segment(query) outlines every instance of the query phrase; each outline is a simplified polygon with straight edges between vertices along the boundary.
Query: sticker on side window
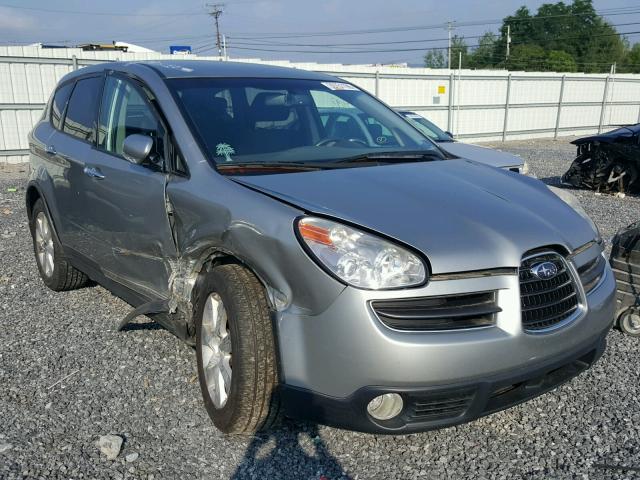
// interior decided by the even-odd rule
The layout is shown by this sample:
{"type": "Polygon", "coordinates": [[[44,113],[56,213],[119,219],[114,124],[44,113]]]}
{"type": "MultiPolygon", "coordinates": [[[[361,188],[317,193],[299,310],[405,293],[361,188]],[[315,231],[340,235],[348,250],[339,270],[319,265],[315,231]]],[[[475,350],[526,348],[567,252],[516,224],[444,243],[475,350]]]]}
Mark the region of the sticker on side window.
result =
{"type": "Polygon", "coordinates": [[[219,156],[224,156],[226,162],[231,162],[232,160],[231,155],[235,154],[235,151],[233,147],[226,143],[220,143],[216,145],[216,155],[219,156]]]}
{"type": "Polygon", "coordinates": [[[346,90],[356,91],[359,89],[358,88],[352,85],[347,83],[337,82],[322,82],[322,86],[323,85],[331,90],[338,91],[348,91],[346,90]]]}

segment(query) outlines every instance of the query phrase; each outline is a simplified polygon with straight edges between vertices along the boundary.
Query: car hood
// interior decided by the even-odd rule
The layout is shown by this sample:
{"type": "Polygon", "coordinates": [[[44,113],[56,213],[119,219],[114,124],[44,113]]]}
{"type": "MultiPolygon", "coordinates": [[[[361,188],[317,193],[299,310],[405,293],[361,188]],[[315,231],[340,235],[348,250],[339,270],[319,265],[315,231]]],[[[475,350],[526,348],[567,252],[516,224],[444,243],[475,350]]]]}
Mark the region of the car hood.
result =
{"type": "Polygon", "coordinates": [[[640,124],[625,126],[601,134],[584,137],[571,141],[572,144],[577,145],[597,141],[603,143],[613,143],[620,138],[631,138],[639,133],[640,133],[640,124]]]}
{"type": "Polygon", "coordinates": [[[467,160],[450,160],[367,167],[338,169],[282,174],[232,177],[235,181],[311,213],[326,215],[371,229],[411,246],[427,255],[434,273],[458,272],[501,267],[518,267],[524,252],[541,246],[562,245],[571,251],[595,238],[595,233],[587,222],[539,181],[519,174],[487,167],[467,160]]]}
{"type": "Polygon", "coordinates": [[[479,162],[491,166],[501,168],[505,167],[520,166],[524,163],[522,159],[512,154],[476,145],[458,142],[438,142],[438,146],[447,152],[459,157],[479,162]]]}

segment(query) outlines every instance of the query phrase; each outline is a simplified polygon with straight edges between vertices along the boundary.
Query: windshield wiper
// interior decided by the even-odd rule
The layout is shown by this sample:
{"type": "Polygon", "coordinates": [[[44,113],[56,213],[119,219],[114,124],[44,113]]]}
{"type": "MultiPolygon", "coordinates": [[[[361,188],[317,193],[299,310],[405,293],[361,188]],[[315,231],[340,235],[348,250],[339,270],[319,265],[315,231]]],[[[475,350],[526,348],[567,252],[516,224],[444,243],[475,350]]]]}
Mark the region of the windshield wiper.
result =
{"type": "Polygon", "coordinates": [[[394,152],[376,152],[357,155],[332,161],[286,162],[246,162],[218,163],[216,166],[217,170],[231,173],[235,172],[242,173],[250,171],[260,172],[271,171],[311,171],[344,168],[348,168],[354,164],[363,165],[376,165],[394,163],[425,162],[435,160],[443,160],[444,158],[439,152],[433,151],[398,151],[394,152]]]}
{"type": "Polygon", "coordinates": [[[376,152],[361,154],[337,160],[334,163],[342,164],[347,163],[393,163],[416,162],[421,162],[437,160],[444,160],[445,158],[438,151],[394,151],[390,152],[376,152]]]}
{"type": "Polygon", "coordinates": [[[231,163],[217,163],[216,168],[223,171],[232,170],[230,171],[236,170],[240,171],[245,170],[316,170],[327,168],[323,164],[319,163],[295,162],[235,162],[231,163]]]}

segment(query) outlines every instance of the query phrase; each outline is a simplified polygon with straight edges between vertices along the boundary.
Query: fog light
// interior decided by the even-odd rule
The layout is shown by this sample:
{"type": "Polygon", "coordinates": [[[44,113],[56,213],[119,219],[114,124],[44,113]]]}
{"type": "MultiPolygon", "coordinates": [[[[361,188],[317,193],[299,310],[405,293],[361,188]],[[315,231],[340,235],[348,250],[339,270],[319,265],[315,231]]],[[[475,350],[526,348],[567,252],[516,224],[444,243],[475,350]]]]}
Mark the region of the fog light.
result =
{"type": "Polygon", "coordinates": [[[368,413],[374,418],[378,420],[388,420],[398,415],[403,410],[403,401],[400,395],[393,393],[387,393],[382,395],[378,396],[371,400],[367,406],[368,413]]]}

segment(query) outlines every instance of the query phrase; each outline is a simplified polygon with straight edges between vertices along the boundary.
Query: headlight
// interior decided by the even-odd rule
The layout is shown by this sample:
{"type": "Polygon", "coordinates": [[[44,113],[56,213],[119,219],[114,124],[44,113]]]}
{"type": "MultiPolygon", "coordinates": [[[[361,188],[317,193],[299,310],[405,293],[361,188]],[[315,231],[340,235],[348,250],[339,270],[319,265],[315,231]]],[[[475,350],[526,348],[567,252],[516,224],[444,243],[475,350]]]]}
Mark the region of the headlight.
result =
{"type": "Polygon", "coordinates": [[[598,243],[602,243],[602,238],[599,229],[593,220],[589,216],[583,208],[580,203],[578,199],[571,193],[563,189],[551,186],[547,187],[562,200],[571,207],[590,224],[592,228],[596,234],[596,240],[598,243]]]}
{"type": "Polygon", "coordinates": [[[303,242],[322,265],[347,284],[364,289],[384,289],[414,286],[424,283],[426,276],[426,267],[420,258],[406,249],[370,234],[326,219],[309,217],[298,221],[296,227],[303,242]]]}

